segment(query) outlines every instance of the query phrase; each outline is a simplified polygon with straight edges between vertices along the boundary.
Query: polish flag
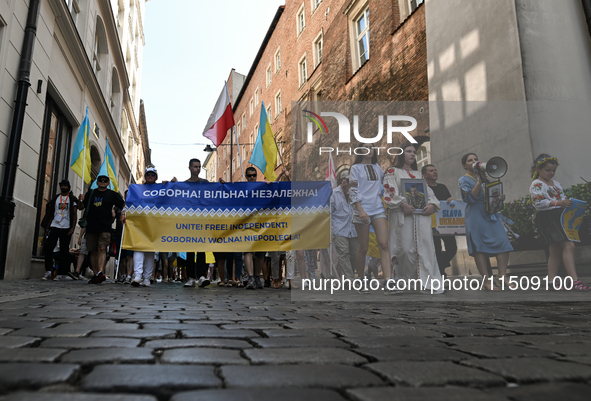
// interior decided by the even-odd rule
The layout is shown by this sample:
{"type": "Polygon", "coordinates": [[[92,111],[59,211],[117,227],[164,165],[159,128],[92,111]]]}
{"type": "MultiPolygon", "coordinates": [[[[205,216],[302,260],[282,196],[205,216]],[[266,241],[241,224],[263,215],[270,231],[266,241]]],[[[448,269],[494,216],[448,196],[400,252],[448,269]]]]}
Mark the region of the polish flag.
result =
{"type": "Polygon", "coordinates": [[[202,136],[209,138],[214,144],[217,147],[223,142],[229,129],[233,127],[235,123],[227,85],[225,82],[224,87],[208,120],[202,136]]]}
{"type": "Polygon", "coordinates": [[[333,160],[332,155],[333,154],[329,153],[329,160],[325,181],[329,181],[331,182],[331,186],[334,190],[338,185],[336,178],[336,176],[334,164],[333,160]]]}

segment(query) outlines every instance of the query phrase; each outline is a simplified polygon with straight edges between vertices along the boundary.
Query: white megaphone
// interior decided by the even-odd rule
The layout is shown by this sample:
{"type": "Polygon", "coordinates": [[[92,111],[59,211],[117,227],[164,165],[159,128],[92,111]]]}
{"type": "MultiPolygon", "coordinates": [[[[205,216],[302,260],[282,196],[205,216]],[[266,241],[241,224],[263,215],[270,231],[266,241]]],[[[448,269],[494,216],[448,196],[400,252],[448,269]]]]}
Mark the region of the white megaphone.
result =
{"type": "Polygon", "coordinates": [[[473,169],[478,172],[485,172],[493,178],[499,178],[503,177],[506,173],[508,168],[507,162],[503,158],[499,157],[493,157],[487,163],[477,162],[473,164],[473,169]]]}

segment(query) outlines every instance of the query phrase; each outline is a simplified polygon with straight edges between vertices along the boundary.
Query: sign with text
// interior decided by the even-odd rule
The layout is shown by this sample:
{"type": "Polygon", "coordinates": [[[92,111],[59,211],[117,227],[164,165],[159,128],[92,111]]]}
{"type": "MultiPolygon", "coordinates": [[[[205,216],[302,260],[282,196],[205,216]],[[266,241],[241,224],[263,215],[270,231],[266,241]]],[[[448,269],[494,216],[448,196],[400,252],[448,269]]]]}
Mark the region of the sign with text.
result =
{"type": "Polygon", "coordinates": [[[268,251],[327,248],[330,241],[330,203],[331,187],[328,181],[315,182],[241,183],[173,183],[129,186],[127,200],[126,223],[122,248],[140,251],[191,252],[199,251],[226,252],[268,251]]]}
{"type": "Polygon", "coordinates": [[[440,201],[441,210],[435,214],[432,215],[432,226],[435,230],[434,234],[445,235],[465,235],[465,214],[466,202],[453,200],[448,205],[446,201],[440,201]]]}

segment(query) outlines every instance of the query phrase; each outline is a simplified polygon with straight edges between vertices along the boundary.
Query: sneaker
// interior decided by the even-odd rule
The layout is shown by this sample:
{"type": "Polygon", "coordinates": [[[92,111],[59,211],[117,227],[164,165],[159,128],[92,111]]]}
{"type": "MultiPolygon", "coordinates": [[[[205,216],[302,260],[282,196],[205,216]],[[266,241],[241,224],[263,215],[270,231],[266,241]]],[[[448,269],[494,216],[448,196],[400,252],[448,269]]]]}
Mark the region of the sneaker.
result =
{"type": "Polygon", "coordinates": [[[264,282],[264,287],[271,287],[271,281],[270,279],[266,279],[264,282]]]}
{"type": "Polygon", "coordinates": [[[390,283],[388,286],[386,281],[384,288],[385,294],[386,295],[401,294],[404,292],[396,286],[396,284],[395,280],[390,279],[389,281],[390,283]]]}
{"type": "Polygon", "coordinates": [[[104,282],[107,278],[104,274],[103,272],[99,272],[97,275],[97,277],[100,283],[104,282]]]}
{"type": "Polygon", "coordinates": [[[144,279],[142,283],[140,285],[143,287],[150,287],[151,283],[151,279],[144,279]]]}
{"type": "Polygon", "coordinates": [[[81,280],[84,278],[82,277],[81,277],[80,273],[79,273],[75,271],[73,273],[72,271],[72,276],[77,280],[81,280]]]}
{"type": "Polygon", "coordinates": [[[138,287],[139,287],[142,282],[142,281],[141,277],[134,277],[134,279],[130,282],[131,286],[138,287]]]}
{"type": "Polygon", "coordinates": [[[431,291],[430,289],[426,289],[426,290],[419,291],[422,293],[420,294],[429,295],[440,295],[445,293],[445,290],[441,289],[431,291]]]}
{"type": "Polygon", "coordinates": [[[73,280],[77,280],[77,278],[75,274],[74,273],[76,272],[68,272],[67,275],[69,277],[73,280]]]}
{"type": "Polygon", "coordinates": [[[163,279],[161,278],[157,278],[156,281],[158,283],[162,283],[163,279]]]}
{"type": "Polygon", "coordinates": [[[116,283],[121,284],[123,284],[125,281],[126,276],[122,275],[117,281],[116,279],[116,283]]]}
{"type": "Polygon", "coordinates": [[[123,284],[131,284],[132,280],[130,276],[129,276],[125,277],[125,278],[123,282],[123,284]]]}
{"type": "Polygon", "coordinates": [[[256,289],[263,289],[264,287],[261,281],[259,276],[255,276],[254,278],[256,287],[256,289]]]}
{"type": "Polygon", "coordinates": [[[184,287],[188,288],[191,287],[195,287],[195,279],[191,278],[190,277],[184,285],[184,287]]]}
{"type": "MultiPolygon", "coordinates": [[[[100,276],[96,275],[93,275],[91,279],[88,282],[88,284],[101,284],[104,280],[105,279],[101,280],[100,276]]],[[[104,279],[104,275],[102,275],[103,277],[104,279]]]]}
{"type": "Polygon", "coordinates": [[[209,285],[210,285],[210,280],[206,279],[204,276],[201,276],[198,281],[198,286],[201,287],[205,287],[209,285]]]}
{"type": "Polygon", "coordinates": [[[245,287],[247,289],[253,289],[253,290],[257,288],[257,283],[256,285],[255,277],[250,277],[245,287]]]}
{"type": "Polygon", "coordinates": [[[51,271],[46,271],[44,275],[41,279],[42,280],[46,281],[50,279],[51,279],[51,275],[52,275],[51,271]]]}

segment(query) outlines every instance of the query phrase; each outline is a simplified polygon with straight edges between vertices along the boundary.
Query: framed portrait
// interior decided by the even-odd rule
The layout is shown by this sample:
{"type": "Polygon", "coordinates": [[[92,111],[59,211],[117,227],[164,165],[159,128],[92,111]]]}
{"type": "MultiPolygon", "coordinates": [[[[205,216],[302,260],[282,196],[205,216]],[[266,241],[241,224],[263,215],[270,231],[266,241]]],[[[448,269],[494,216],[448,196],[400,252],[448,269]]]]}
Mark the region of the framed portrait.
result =
{"type": "Polygon", "coordinates": [[[404,196],[407,204],[415,208],[414,212],[419,214],[423,212],[423,208],[427,206],[429,200],[428,197],[427,184],[425,179],[401,179],[401,184],[404,196]]]}
{"type": "Polygon", "coordinates": [[[493,214],[499,211],[503,208],[504,202],[500,199],[503,194],[503,187],[501,181],[494,181],[496,182],[487,183],[485,187],[486,203],[486,210],[489,214],[493,214]]]}

